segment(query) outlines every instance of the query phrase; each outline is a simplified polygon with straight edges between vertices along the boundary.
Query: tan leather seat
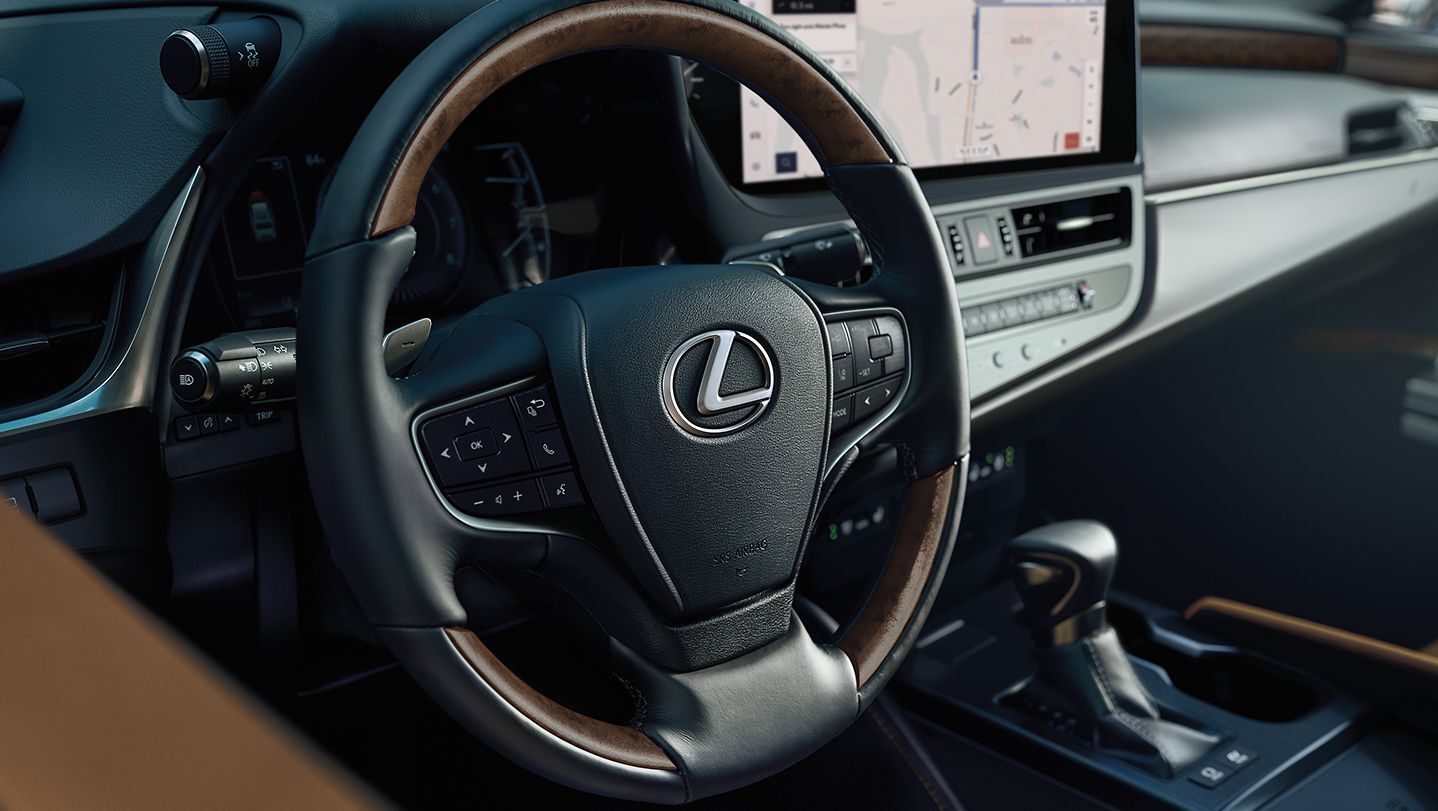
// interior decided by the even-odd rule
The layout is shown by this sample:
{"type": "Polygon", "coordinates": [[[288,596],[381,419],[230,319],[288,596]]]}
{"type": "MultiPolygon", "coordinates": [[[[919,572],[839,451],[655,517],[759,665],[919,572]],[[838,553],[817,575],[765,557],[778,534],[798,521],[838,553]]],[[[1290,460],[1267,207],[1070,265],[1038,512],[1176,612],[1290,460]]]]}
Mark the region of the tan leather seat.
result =
{"type": "Polygon", "coordinates": [[[0,808],[15,811],[34,809],[339,809],[384,807],[386,803],[289,728],[272,713],[33,522],[11,510],[0,510],[0,808]]]}

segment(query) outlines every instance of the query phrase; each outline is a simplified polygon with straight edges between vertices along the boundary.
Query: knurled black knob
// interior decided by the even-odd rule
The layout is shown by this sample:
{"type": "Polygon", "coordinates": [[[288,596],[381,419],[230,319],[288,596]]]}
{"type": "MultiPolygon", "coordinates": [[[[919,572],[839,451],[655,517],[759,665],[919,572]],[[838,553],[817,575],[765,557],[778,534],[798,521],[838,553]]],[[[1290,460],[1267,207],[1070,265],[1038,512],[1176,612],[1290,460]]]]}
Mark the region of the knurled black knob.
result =
{"type": "Polygon", "coordinates": [[[270,17],[255,17],[248,19],[180,29],[170,34],[162,45],[160,57],[161,72],[166,82],[175,93],[187,99],[204,99],[251,94],[268,78],[279,55],[281,42],[280,26],[270,17]]]}

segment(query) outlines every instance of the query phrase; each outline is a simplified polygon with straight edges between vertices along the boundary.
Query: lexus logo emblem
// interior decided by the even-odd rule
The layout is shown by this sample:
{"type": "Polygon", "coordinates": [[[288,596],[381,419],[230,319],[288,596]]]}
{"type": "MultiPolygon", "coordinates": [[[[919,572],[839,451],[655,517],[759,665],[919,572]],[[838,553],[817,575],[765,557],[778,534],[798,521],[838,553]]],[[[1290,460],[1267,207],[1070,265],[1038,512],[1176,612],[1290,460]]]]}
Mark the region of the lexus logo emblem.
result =
{"type": "MultiPolygon", "coordinates": [[[[686,431],[697,436],[714,436],[732,433],[746,427],[759,417],[772,399],[775,381],[774,365],[764,347],[753,337],[745,333],[728,329],[716,329],[694,336],[679,346],[667,361],[663,376],[662,395],[666,409],[675,422],[686,431]],[[726,373],[736,350],[736,343],[757,362],[758,385],[748,390],[721,394],[726,373]],[[683,362],[692,353],[708,353],[702,360],[702,370],[696,388],[692,373],[684,374],[680,367],[692,368],[693,364],[683,362]],[[686,400],[694,405],[692,413],[682,405],[686,400]],[[724,415],[739,416],[734,422],[723,420],[724,415]]],[[[750,362],[750,374],[754,371],[750,362]]]]}

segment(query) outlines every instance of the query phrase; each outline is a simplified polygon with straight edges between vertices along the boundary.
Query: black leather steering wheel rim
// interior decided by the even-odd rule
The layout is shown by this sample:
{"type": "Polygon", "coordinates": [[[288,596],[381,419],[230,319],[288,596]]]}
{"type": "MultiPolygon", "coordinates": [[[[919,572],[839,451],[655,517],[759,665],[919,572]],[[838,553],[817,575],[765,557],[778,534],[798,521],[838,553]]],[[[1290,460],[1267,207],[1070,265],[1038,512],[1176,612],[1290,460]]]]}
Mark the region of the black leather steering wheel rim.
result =
{"type": "MultiPolygon", "coordinates": [[[[595,793],[658,802],[684,802],[754,782],[809,754],[850,723],[893,674],[931,606],[954,540],[969,448],[963,344],[945,250],[918,184],[872,115],[826,65],[768,20],[726,0],[503,0],[472,14],[425,50],[393,84],[367,119],[341,164],[320,214],[305,271],[299,330],[306,358],[299,368],[301,430],[311,479],[331,547],[367,616],[407,669],[447,710],[498,751],[546,777],[595,793]],[[806,533],[782,546],[793,558],[793,575],[783,587],[746,597],[742,607],[703,605],[704,589],[668,587],[674,600],[654,612],[661,622],[695,628],[699,658],[656,662],[616,628],[613,653],[645,692],[651,713],[632,730],[587,719],[527,691],[464,627],[469,619],[454,592],[455,572],[467,566],[533,569],[563,558],[576,544],[552,534],[466,525],[436,502],[410,428],[419,415],[443,403],[510,390],[540,369],[553,376],[579,455],[606,528],[620,536],[626,514],[642,527],[643,495],[627,492],[641,476],[605,443],[623,443],[593,370],[601,368],[600,327],[640,340],[665,329],[674,334],[713,319],[763,327],[783,373],[773,414],[755,422],[759,431],[788,427],[801,471],[812,468],[812,489],[791,502],[805,511],[806,533]],[[753,266],[603,271],[496,300],[461,320],[403,382],[388,377],[378,351],[386,305],[413,252],[414,235],[405,218],[406,178],[422,177],[440,143],[489,91],[536,63],[586,49],[645,47],[703,59],[750,85],[785,113],[822,160],[829,183],[861,229],[876,263],[874,280],[854,288],[831,288],[784,279],[753,266]],[[790,608],[802,547],[842,457],[876,443],[897,446],[910,490],[899,540],[866,610],[835,644],[815,644],[790,608]],[[841,448],[829,447],[827,317],[879,309],[899,313],[908,325],[911,365],[893,414],[841,448]],[[610,304],[638,296],[704,303],[636,329],[627,317],[603,324],[610,304]],[[730,640],[713,623],[729,616],[771,630],[730,640]],[[479,345],[505,349],[505,358],[475,359],[479,345]],[[803,424],[818,403],[818,428],[803,424]]],[[[635,604],[666,600],[642,561],[628,573],[642,582],[635,604]]],[[[694,452],[733,462],[735,450],[695,444],[694,452]]],[[[661,575],[674,558],[650,549],[661,575]]]]}

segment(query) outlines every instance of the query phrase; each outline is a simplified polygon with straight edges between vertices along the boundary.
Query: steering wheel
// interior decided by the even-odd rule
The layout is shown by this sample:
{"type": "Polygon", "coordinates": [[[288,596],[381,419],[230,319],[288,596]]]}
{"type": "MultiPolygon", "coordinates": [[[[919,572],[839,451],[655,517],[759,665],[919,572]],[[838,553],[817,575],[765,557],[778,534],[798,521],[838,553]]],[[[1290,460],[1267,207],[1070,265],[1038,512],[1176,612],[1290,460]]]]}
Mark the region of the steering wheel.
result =
{"type": "Polygon", "coordinates": [[[309,247],[300,312],[299,416],[306,464],[331,550],[369,620],[408,672],[450,714],[499,753],[547,778],[593,793],[660,803],[686,802],[756,782],[808,756],[854,721],[897,670],[931,607],[954,543],[968,457],[968,409],[961,327],[945,247],[915,177],[873,115],[825,63],[775,24],[730,0],[505,0],[484,6],[432,43],[396,79],[368,116],[337,170],[309,247]],[[493,299],[436,333],[407,377],[388,375],[380,350],[387,304],[414,251],[413,217],[419,187],[434,158],[462,121],[497,88],[538,65],[576,53],[621,48],[661,51],[708,63],[754,89],[784,115],[820,159],[828,182],[860,230],[875,263],[871,280],[846,289],[806,282],[757,264],[655,266],[589,271],[493,299]],[[639,707],[628,725],[582,714],[538,692],[500,661],[468,627],[481,624],[460,599],[459,581],[478,571],[506,583],[526,583],[547,605],[600,634],[639,707]],[[796,579],[825,497],[861,449],[895,446],[907,488],[896,541],[858,616],[841,629],[807,627],[794,608],[796,579]],[[834,399],[841,362],[870,384],[834,399]]]}

